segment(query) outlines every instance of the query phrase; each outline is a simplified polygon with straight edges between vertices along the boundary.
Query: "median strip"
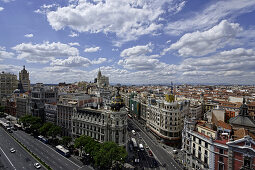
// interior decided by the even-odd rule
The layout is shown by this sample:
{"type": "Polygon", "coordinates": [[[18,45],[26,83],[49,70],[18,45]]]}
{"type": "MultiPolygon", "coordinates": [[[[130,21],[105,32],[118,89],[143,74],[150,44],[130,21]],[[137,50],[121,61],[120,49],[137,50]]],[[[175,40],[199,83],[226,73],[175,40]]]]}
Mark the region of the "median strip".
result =
{"type": "Polygon", "coordinates": [[[39,162],[42,164],[40,165],[43,165],[46,169],[51,170],[53,169],[43,161],[32,152],[23,144],[17,139],[16,138],[5,131],[9,136],[10,136],[21,146],[31,155],[39,162]]]}

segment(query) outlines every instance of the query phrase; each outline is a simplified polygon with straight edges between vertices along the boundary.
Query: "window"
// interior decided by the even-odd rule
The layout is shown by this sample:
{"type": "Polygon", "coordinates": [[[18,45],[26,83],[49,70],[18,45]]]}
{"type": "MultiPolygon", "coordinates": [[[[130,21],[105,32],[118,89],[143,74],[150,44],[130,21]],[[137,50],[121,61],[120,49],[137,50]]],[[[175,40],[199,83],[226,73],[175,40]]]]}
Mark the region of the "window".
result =
{"type": "Polygon", "coordinates": [[[199,150],[201,153],[201,147],[199,145],[199,150]]]}
{"type": "Polygon", "coordinates": [[[207,162],[209,161],[207,159],[209,158],[205,157],[204,157],[204,163],[207,164],[209,164],[207,162]]]}
{"type": "Polygon", "coordinates": [[[219,163],[219,165],[218,170],[224,170],[224,163],[219,163]]]}
{"type": "Polygon", "coordinates": [[[199,143],[201,146],[201,139],[199,139],[199,143]]]}
{"type": "Polygon", "coordinates": [[[205,151],[205,155],[208,155],[208,151],[206,149],[205,151]]]}
{"type": "Polygon", "coordinates": [[[219,159],[220,162],[223,162],[223,156],[220,156],[219,159]]]}
{"type": "Polygon", "coordinates": [[[251,166],[251,161],[249,157],[244,157],[244,167],[246,168],[250,168],[251,166]]]}
{"type": "Polygon", "coordinates": [[[205,147],[208,148],[208,144],[209,143],[205,142],[205,147]]]}
{"type": "Polygon", "coordinates": [[[196,137],[194,135],[193,137],[193,141],[196,141],[196,137]]]}
{"type": "Polygon", "coordinates": [[[219,153],[222,154],[224,154],[224,150],[223,149],[219,149],[219,153]]]}

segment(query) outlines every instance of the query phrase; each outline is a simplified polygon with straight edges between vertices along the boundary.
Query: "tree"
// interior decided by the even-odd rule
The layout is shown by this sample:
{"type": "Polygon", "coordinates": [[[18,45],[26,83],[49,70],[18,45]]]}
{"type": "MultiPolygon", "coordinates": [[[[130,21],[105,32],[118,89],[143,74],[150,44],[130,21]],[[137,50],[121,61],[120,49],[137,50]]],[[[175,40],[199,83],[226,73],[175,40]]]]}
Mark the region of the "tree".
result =
{"type": "Polygon", "coordinates": [[[122,147],[118,146],[116,143],[112,142],[106,142],[102,144],[99,151],[95,154],[94,158],[96,165],[100,167],[100,168],[107,169],[111,168],[113,165],[114,162],[115,166],[117,165],[122,165],[124,162],[127,156],[127,154],[126,150],[122,147]]]}
{"type": "Polygon", "coordinates": [[[86,144],[86,136],[84,135],[81,136],[75,139],[74,143],[74,147],[80,150],[80,154],[82,150],[82,149],[86,144]]]}
{"type": "Polygon", "coordinates": [[[0,106],[0,112],[4,112],[5,108],[5,106],[0,106]]]}
{"type": "Polygon", "coordinates": [[[57,135],[61,133],[61,128],[58,126],[55,125],[51,126],[51,127],[47,133],[47,135],[53,137],[51,138],[56,138],[57,135]]]}
{"type": "Polygon", "coordinates": [[[41,118],[32,116],[30,115],[26,115],[24,116],[19,119],[21,123],[22,122],[24,126],[25,127],[29,127],[32,132],[37,134],[38,133],[38,129],[42,126],[42,122],[41,118]]]}
{"type": "Polygon", "coordinates": [[[46,123],[44,123],[42,127],[41,126],[39,130],[40,134],[41,134],[45,136],[46,136],[48,131],[50,130],[53,125],[52,123],[48,122],[46,123]]]}
{"type": "Polygon", "coordinates": [[[64,136],[61,141],[61,145],[62,144],[67,147],[72,140],[72,138],[68,136],[64,136]]]}

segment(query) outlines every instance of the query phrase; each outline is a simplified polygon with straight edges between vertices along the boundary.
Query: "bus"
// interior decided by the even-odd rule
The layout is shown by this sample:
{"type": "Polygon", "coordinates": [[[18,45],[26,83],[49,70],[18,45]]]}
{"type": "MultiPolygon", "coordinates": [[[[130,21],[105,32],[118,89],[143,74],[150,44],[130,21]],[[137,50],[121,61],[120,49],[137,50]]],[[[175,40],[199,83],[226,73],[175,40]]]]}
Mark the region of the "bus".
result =
{"type": "Polygon", "coordinates": [[[132,144],[133,142],[133,147],[136,148],[138,147],[137,143],[135,139],[136,138],[131,138],[132,144]]]}
{"type": "Polygon", "coordinates": [[[57,145],[56,148],[57,152],[58,152],[64,156],[67,157],[71,156],[70,155],[70,154],[69,150],[66,149],[62,146],[61,145],[57,145]]]}
{"type": "Polygon", "coordinates": [[[22,126],[18,124],[14,124],[14,127],[17,129],[21,130],[22,126]]]}

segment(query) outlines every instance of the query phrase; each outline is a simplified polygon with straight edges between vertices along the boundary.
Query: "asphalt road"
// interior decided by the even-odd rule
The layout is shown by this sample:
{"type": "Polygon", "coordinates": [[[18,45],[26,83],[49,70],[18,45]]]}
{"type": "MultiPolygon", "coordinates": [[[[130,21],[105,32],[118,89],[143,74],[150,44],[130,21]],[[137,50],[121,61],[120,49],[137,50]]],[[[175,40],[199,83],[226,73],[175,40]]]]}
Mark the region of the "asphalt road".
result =
{"type": "MultiPolygon", "coordinates": [[[[0,169],[7,170],[32,170],[36,169],[33,164],[38,161],[33,157],[21,146],[1,127],[0,128],[0,169]],[[13,148],[17,151],[15,153],[11,153],[9,148],[13,148]]],[[[41,169],[46,169],[43,167],[41,167],[41,169]]]]}
{"type": "Polygon", "coordinates": [[[31,136],[23,131],[18,131],[12,135],[16,138],[34,153],[42,160],[52,168],[52,169],[57,170],[62,170],[66,169],[71,170],[76,170],[80,168],[82,168],[81,167],[71,161],[58,153],[54,150],[48,146],[32,136],[31,136]]]}
{"type": "Polygon", "coordinates": [[[141,136],[144,142],[148,145],[150,149],[153,153],[154,156],[158,159],[160,164],[162,165],[166,164],[165,169],[174,170],[180,170],[182,169],[174,160],[170,154],[165,151],[157,142],[157,141],[152,140],[151,138],[143,128],[144,127],[140,127],[140,126],[135,120],[131,119],[128,119],[132,122],[132,126],[136,129],[137,133],[141,136]]]}

